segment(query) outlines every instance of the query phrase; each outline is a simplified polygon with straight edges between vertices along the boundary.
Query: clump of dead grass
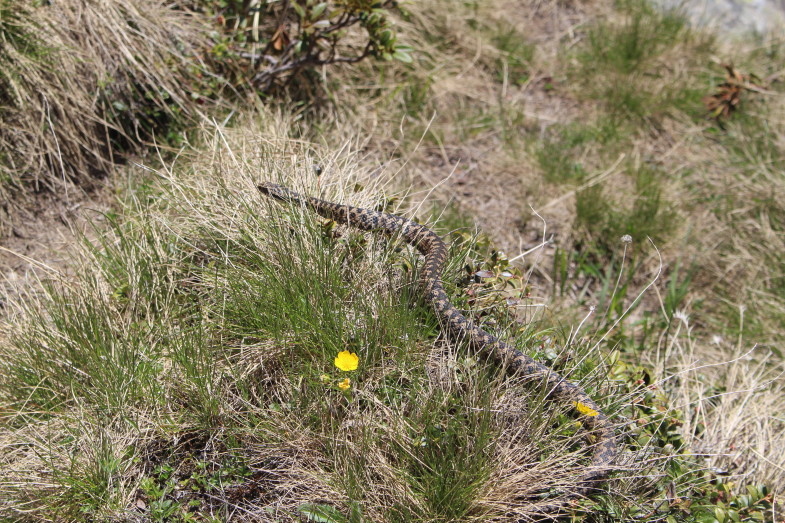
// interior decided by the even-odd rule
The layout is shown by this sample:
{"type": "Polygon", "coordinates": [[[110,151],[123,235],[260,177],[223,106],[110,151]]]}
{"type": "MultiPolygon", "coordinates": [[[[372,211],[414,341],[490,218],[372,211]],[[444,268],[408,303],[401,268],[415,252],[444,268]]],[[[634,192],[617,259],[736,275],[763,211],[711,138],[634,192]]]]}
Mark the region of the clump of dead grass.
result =
{"type": "Polygon", "coordinates": [[[398,43],[387,17],[395,2],[387,1],[379,4],[273,3],[258,8],[253,3],[132,1],[35,3],[19,8],[9,0],[0,3],[0,34],[5,42],[0,53],[0,101],[4,107],[0,138],[1,182],[0,194],[6,207],[12,208],[25,198],[11,198],[11,194],[23,195],[25,190],[67,193],[70,184],[87,191],[118,162],[152,144],[177,147],[186,140],[186,131],[207,114],[214,116],[246,94],[270,93],[271,87],[302,83],[299,90],[313,97],[311,72],[326,65],[355,63],[368,58],[410,61],[409,48],[398,43]]]}
{"type": "Polygon", "coordinates": [[[741,484],[765,483],[781,494],[785,483],[785,419],[785,368],[774,353],[764,346],[745,346],[742,338],[727,340],[720,336],[709,339],[696,337],[688,315],[678,314],[676,329],[669,342],[659,354],[664,386],[674,396],[675,406],[683,411],[682,433],[693,452],[704,459],[707,466],[726,474],[741,484]]]}
{"type": "Polygon", "coordinates": [[[109,172],[110,166],[124,154],[135,151],[139,145],[166,131],[164,123],[184,118],[196,119],[202,109],[192,96],[195,70],[199,68],[198,54],[210,46],[205,20],[156,1],[134,0],[104,2],[64,2],[27,6],[15,14],[16,24],[3,32],[6,39],[0,58],[3,67],[0,95],[4,108],[0,136],[3,176],[0,192],[6,212],[25,201],[23,190],[64,192],[81,188],[87,190],[109,172]],[[10,31],[22,37],[9,38],[10,31]]]}

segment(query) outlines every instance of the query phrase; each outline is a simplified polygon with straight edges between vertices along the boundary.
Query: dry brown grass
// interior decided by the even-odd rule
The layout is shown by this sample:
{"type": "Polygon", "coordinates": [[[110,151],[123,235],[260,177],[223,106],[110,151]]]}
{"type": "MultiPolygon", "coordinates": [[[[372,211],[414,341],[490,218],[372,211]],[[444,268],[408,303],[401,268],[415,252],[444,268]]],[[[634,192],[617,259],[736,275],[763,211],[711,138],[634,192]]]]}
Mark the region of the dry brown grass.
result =
{"type": "MultiPolygon", "coordinates": [[[[558,418],[553,409],[544,414],[541,394],[522,381],[497,379],[483,363],[441,343],[419,342],[415,337],[398,339],[353,387],[353,402],[323,388],[302,410],[285,408],[302,400],[303,375],[285,371],[293,346],[233,338],[230,323],[217,330],[207,392],[191,384],[189,375],[170,361],[162,363],[164,389],[156,401],[132,402],[109,420],[92,399],[78,393],[50,412],[48,421],[40,423],[34,404],[9,403],[0,434],[4,496],[0,514],[46,519],[52,507],[99,506],[90,515],[110,520],[139,516],[152,506],[140,485],[145,478],[158,477],[157,467],[168,464],[175,478],[189,478],[197,460],[220,465],[238,455],[252,472],[239,486],[224,486],[205,503],[239,521],[297,521],[297,509],[306,502],[343,507],[351,500],[362,499],[363,515],[374,522],[440,512],[422,491],[439,478],[468,491],[456,499],[468,505],[461,521],[498,520],[534,515],[539,502],[535,494],[572,488],[586,452],[571,422],[560,437],[549,433],[558,418]],[[444,455],[453,469],[437,470],[421,454],[424,446],[444,455]],[[211,399],[218,405],[207,428],[197,416],[199,402],[211,399]],[[453,450],[463,453],[474,469],[449,460],[453,450]],[[323,418],[320,428],[305,420],[316,413],[323,418]],[[414,473],[425,475],[422,486],[411,479],[414,473]],[[478,474],[469,486],[463,474],[478,474]],[[465,439],[465,447],[452,442],[451,438],[465,439]],[[242,388],[253,382],[250,394],[242,388]]],[[[167,251],[172,258],[157,259],[166,269],[154,286],[168,301],[193,286],[231,288],[237,281],[184,277],[177,272],[190,250],[210,237],[242,240],[250,232],[261,251],[277,242],[265,224],[279,218],[276,205],[259,197],[254,185],[263,179],[277,180],[308,193],[374,207],[393,182],[392,173],[367,170],[356,143],[347,142],[340,148],[318,146],[292,137],[300,132],[290,115],[264,112],[247,116],[233,128],[205,128],[203,147],[184,153],[174,165],[155,174],[162,191],[142,205],[144,213],[128,212],[129,226],[143,230],[156,251],[148,252],[144,242],[131,241],[128,270],[141,278],[130,280],[127,302],[118,299],[118,289],[108,271],[90,291],[92,302],[110,304],[109,320],[118,340],[124,340],[140,321],[161,325],[164,330],[184,334],[182,321],[167,305],[160,311],[141,294],[147,261],[167,251]],[[266,218],[254,224],[247,220],[258,212],[266,218]],[[322,165],[324,173],[317,181],[313,166],[322,165]],[[166,251],[175,242],[191,248],[166,251]]],[[[389,268],[389,243],[381,240],[370,243],[346,268],[346,277],[358,287],[354,298],[389,307],[399,306],[407,272],[389,268]]],[[[357,331],[392,328],[379,321],[384,309],[358,310],[337,302],[331,310],[352,317],[357,331]]],[[[43,316],[47,296],[30,296],[24,314],[43,316]]],[[[85,270],[93,272],[102,264],[99,253],[84,253],[85,270]]],[[[210,326],[219,318],[223,297],[203,319],[210,326]]],[[[302,277],[283,264],[277,272],[279,280],[302,277]]],[[[342,230],[335,245],[351,249],[353,237],[342,230]]],[[[303,217],[295,213],[288,223],[304,232],[303,217]]],[[[313,272],[325,270],[305,255],[303,262],[313,272]]],[[[3,340],[3,354],[18,350],[13,340],[3,340]]],[[[62,338],[77,344],[78,332],[62,332],[62,338]]],[[[108,245],[120,245],[124,237],[108,234],[108,245]]],[[[164,341],[151,335],[144,347],[155,347],[164,341]]],[[[411,215],[416,196],[399,212],[411,215]]],[[[17,318],[12,332],[24,332],[26,327],[17,318]]],[[[424,318],[418,316],[411,327],[420,329],[424,318]]],[[[36,350],[48,350],[42,341],[36,350]]]]}
{"type": "MultiPolygon", "coordinates": [[[[702,457],[707,465],[721,471],[741,483],[765,483],[772,486],[775,492],[782,493],[785,482],[785,447],[783,443],[785,424],[782,414],[785,410],[785,368],[780,358],[764,346],[747,345],[743,339],[727,340],[719,336],[709,339],[697,337],[687,314],[679,314],[675,331],[669,340],[651,355],[650,363],[661,378],[663,387],[673,396],[675,408],[680,412],[684,422],[682,429],[693,453],[702,457]]],[[[738,314],[743,318],[745,312],[741,309],[738,314]]]]}
{"type": "MultiPolygon", "coordinates": [[[[192,475],[195,460],[218,464],[238,454],[221,443],[228,437],[242,437],[247,444],[240,453],[254,471],[243,488],[228,488],[206,503],[214,505],[215,511],[237,521],[300,521],[297,509],[303,502],[340,503],[346,496],[328,484],[330,463],[323,462],[323,439],[303,428],[299,416],[284,416],[248,430],[247,436],[212,431],[209,437],[189,432],[189,423],[162,422],[172,416],[154,405],[141,405],[109,418],[82,398],[42,421],[37,419],[41,413],[33,404],[0,410],[0,468],[3,472],[0,482],[0,513],[3,517],[45,520],[57,517],[80,518],[74,507],[81,503],[100,508],[89,517],[104,520],[123,520],[139,517],[151,502],[140,492],[140,478],[156,475],[152,470],[164,463],[176,463],[172,473],[178,477],[192,475]],[[108,479],[108,497],[92,489],[108,479]],[[129,461],[129,450],[137,457],[129,461]]],[[[287,172],[313,173],[314,159],[307,145],[290,138],[292,119],[265,112],[261,118],[247,118],[240,131],[220,130],[211,133],[202,151],[189,159],[195,163],[188,173],[160,172],[177,187],[171,196],[179,198],[179,216],[163,201],[154,222],[188,235],[206,223],[221,223],[223,232],[236,229],[235,220],[244,220],[243,206],[259,206],[261,200],[255,187],[261,172],[274,179],[287,172]],[[247,200],[239,201],[230,196],[232,203],[227,207],[227,194],[245,194],[247,200]],[[190,213],[194,221],[183,218],[190,213]]],[[[273,355],[269,345],[246,346],[234,366],[215,373],[254,378],[266,375],[279,391],[281,401],[291,400],[292,388],[274,360],[286,356],[282,350],[273,355]]],[[[15,350],[13,338],[24,329],[22,317],[46,312],[39,308],[47,301],[47,293],[30,293],[13,304],[15,313],[4,318],[2,350],[15,350]]],[[[230,417],[243,417],[251,406],[239,396],[233,380],[223,378],[211,384],[222,397],[222,414],[230,417]]],[[[102,263],[93,251],[81,249],[76,274],[47,272],[47,280],[67,289],[80,280],[79,270],[93,271],[102,263]]],[[[114,290],[108,280],[102,279],[93,291],[95,302],[111,301],[114,290]]],[[[130,326],[120,318],[126,314],[118,310],[113,320],[120,339],[130,326]]],[[[170,407],[175,408],[190,395],[199,390],[175,391],[170,407]]],[[[349,161],[329,151],[318,162],[334,168],[333,161],[349,161]]],[[[139,259],[129,261],[133,264],[144,264],[144,251],[138,251],[139,259]]],[[[141,297],[131,295],[134,303],[143,301],[141,297]]]]}
{"type": "Polygon", "coordinates": [[[196,67],[198,53],[210,46],[205,21],[158,1],[134,0],[130,1],[90,2],[68,1],[27,8],[28,14],[21,16],[18,30],[28,35],[32,44],[27,46],[3,45],[3,72],[2,93],[4,107],[0,140],[5,180],[0,187],[5,216],[0,233],[6,234],[10,214],[26,201],[25,191],[53,191],[68,199],[68,193],[89,190],[108,173],[121,147],[132,153],[140,143],[152,138],[149,122],[139,122],[139,115],[156,111],[162,114],[157,118],[197,118],[201,110],[188,93],[188,67],[196,67]]]}

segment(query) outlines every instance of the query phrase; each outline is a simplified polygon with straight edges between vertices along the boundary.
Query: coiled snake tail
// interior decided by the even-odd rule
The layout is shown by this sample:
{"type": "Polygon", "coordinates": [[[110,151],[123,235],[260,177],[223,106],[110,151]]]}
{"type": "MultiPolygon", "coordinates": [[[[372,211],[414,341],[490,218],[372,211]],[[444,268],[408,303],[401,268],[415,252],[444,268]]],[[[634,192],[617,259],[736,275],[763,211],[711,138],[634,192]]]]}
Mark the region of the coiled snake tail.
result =
{"type": "Polygon", "coordinates": [[[390,214],[326,201],[302,195],[277,184],[266,182],[257,187],[262,193],[276,199],[307,206],[323,217],[363,230],[400,234],[404,240],[425,256],[420,281],[423,297],[433,308],[453,339],[469,340],[471,346],[479,353],[489,355],[497,362],[506,366],[509,373],[544,381],[549,391],[549,398],[572,405],[579,414],[587,429],[596,436],[590,465],[582,474],[575,486],[568,491],[565,500],[540,508],[541,512],[559,511],[571,499],[586,495],[592,488],[596,488],[607,476],[617,453],[615,432],[611,422],[592,398],[580,387],[566,380],[557,373],[483,330],[452,305],[442,285],[441,276],[448,254],[447,246],[436,233],[419,223],[390,214]]]}

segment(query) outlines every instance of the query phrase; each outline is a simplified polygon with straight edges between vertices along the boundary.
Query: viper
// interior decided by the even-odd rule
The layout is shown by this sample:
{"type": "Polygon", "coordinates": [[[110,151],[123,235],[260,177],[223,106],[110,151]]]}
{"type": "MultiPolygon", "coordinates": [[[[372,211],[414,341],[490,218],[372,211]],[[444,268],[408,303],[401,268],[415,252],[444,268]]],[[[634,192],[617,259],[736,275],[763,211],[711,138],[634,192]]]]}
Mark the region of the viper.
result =
{"type": "Polygon", "coordinates": [[[567,380],[551,369],[485,331],[467,317],[451,303],[442,283],[442,272],[448,257],[447,246],[437,234],[427,227],[414,221],[391,214],[327,201],[302,195],[283,186],[266,181],[257,186],[262,193],[278,200],[308,207],[321,216],[361,230],[398,235],[407,243],[415,247],[425,258],[420,277],[420,287],[424,300],[430,304],[453,340],[467,340],[472,348],[479,353],[488,356],[506,368],[508,373],[540,381],[549,390],[549,399],[569,405],[581,419],[589,434],[597,439],[592,445],[591,461],[573,486],[560,501],[539,508],[540,512],[558,512],[571,499],[583,496],[599,486],[607,477],[617,454],[617,444],[613,424],[593,399],[579,386],[567,380]]]}

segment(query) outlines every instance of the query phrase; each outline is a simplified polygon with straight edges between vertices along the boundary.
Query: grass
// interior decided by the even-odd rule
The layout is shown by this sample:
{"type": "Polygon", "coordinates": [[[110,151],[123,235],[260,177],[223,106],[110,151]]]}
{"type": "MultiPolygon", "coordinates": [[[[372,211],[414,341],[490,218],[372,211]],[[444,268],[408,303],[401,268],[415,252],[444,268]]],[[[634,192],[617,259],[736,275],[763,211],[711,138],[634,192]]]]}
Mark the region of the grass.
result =
{"type": "MultiPolygon", "coordinates": [[[[188,464],[195,459],[177,448],[157,453],[149,447],[173,432],[205,454],[208,441],[221,454],[234,447],[248,474],[227,473],[230,483],[265,474],[258,464],[268,459],[254,454],[272,445],[277,455],[286,435],[301,434],[295,447],[312,454],[321,467],[307,496],[291,484],[297,503],[357,503],[369,519],[416,520],[476,518],[493,512],[481,503],[488,479],[501,473],[491,469],[503,426],[516,427],[512,420],[497,417],[490,405],[501,400],[499,372],[476,360],[428,350],[420,335],[437,331],[434,318],[397,289],[411,287],[411,255],[382,241],[328,227],[300,209],[281,209],[259,199],[255,192],[231,190],[208,177],[209,187],[193,187],[178,181],[159,190],[154,199],[144,198],[110,229],[102,244],[90,249],[99,271],[93,273],[95,285],[50,292],[40,300],[40,316],[51,328],[31,324],[15,338],[2,389],[9,405],[20,392],[26,403],[14,407],[26,418],[68,423],[67,413],[77,406],[94,424],[104,426],[110,441],[130,425],[148,437],[125,445],[108,445],[99,456],[83,455],[76,471],[93,470],[74,485],[56,462],[36,464],[35,470],[55,479],[63,514],[117,515],[116,499],[141,499],[152,517],[172,517],[213,507],[197,500],[230,492],[233,485],[205,486],[188,464]],[[353,385],[348,394],[334,387],[344,375],[332,368],[332,358],[341,349],[360,353],[362,367],[350,375],[353,385]],[[197,485],[193,506],[173,503],[186,480],[197,485]],[[65,302],[80,310],[78,314],[62,315],[65,302]],[[456,357],[455,375],[440,373],[456,357]],[[169,223],[171,213],[191,219],[169,223]],[[145,207],[160,201],[161,209],[145,207]],[[313,497],[313,490],[331,494],[313,497]]],[[[544,431],[557,422],[573,435],[569,419],[555,420],[541,412],[535,426],[544,431]]],[[[28,508],[45,516],[48,504],[28,508]]],[[[230,181],[252,187],[252,177],[230,181]]],[[[455,280],[459,265],[452,265],[450,280],[455,280]]],[[[452,259],[460,261],[467,255],[458,251],[452,259]]],[[[471,249],[472,241],[456,248],[471,249]]],[[[224,463],[219,454],[210,462],[224,463]]],[[[263,157],[275,157],[271,147],[263,157]]]]}
{"type": "MultiPolygon", "coordinates": [[[[250,176],[219,180],[200,171],[198,179],[162,183],[152,204],[138,201],[113,223],[99,245],[87,245],[96,270],[81,275],[79,287],[55,285],[31,307],[41,320],[21,328],[8,347],[0,393],[20,422],[62,426],[61,431],[76,432],[87,423],[102,430],[71,439],[42,442],[43,434],[34,434],[33,441],[59,455],[76,445],[82,448],[67,464],[34,456],[32,463],[9,461],[4,511],[10,515],[22,509],[45,519],[54,505],[44,493],[10,487],[33,471],[57,492],[59,514],[114,518],[128,510],[160,520],[197,518],[225,504],[260,513],[283,509],[282,518],[295,518],[305,503],[356,508],[366,519],[395,521],[485,518],[499,511],[481,503],[501,444],[505,421],[494,414],[503,381],[498,370],[471,357],[429,348],[422,335],[437,332],[436,318],[407,291],[413,287],[412,254],[394,242],[333,227],[299,207],[282,208],[257,196],[250,176]],[[360,368],[348,373],[337,371],[331,360],[343,349],[360,355],[360,368]],[[282,445],[309,455],[269,471],[269,460],[279,460],[282,445]],[[288,478],[277,495],[260,499],[257,491],[282,475],[288,478]],[[118,439],[127,430],[146,436],[121,443],[118,439]],[[349,376],[350,390],[343,392],[336,385],[349,376]],[[154,449],[171,437],[185,442],[154,449]],[[318,466],[300,477],[305,460],[318,466]],[[440,371],[455,360],[455,375],[440,371]],[[127,500],[142,500],[128,509],[127,500]],[[249,489],[248,499],[236,497],[249,489]]],[[[555,437],[543,433],[554,423],[564,426],[570,442],[575,437],[568,418],[553,420],[541,410],[534,430],[544,431],[537,444],[555,437]]],[[[474,244],[467,241],[453,257],[462,261],[474,244]]],[[[264,157],[283,161],[274,148],[268,147],[264,157]]],[[[454,262],[449,271],[451,282],[462,268],[454,262]]]]}
{"type": "Polygon", "coordinates": [[[579,94],[591,96],[605,105],[605,110],[618,121],[658,118],[672,109],[693,105],[699,100],[703,86],[700,78],[680,74],[679,67],[694,67],[694,63],[707,58],[713,46],[712,36],[691,30],[686,16],[677,9],[660,11],[645,1],[632,0],[619,3],[617,12],[621,19],[616,21],[598,22],[591,27],[576,57],[580,65],[573,78],[584,90],[579,94]],[[686,59],[696,61],[691,64],[682,62],[686,59]],[[680,49],[685,46],[690,50],[685,53],[680,49]]]}
{"type": "MultiPolygon", "coordinates": [[[[531,515],[538,504],[571,485],[585,453],[575,421],[545,401],[545,394],[520,379],[505,378],[499,369],[459,347],[433,340],[439,329],[433,314],[411,294],[418,261],[396,240],[361,234],[317,218],[305,209],[264,200],[253,189],[259,167],[273,173],[289,167],[290,155],[280,153],[275,139],[255,144],[257,160],[243,159],[232,176],[215,174],[246,142],[248,135],[223,130],[178,174],[163,172],[109,224],[99,241],[86,244],[86,272],[75,277],[80,285],[53,282],[46,294],[28,302],[28,315],[40,320],[18,325],[5,353],[0,395],[7,410],[4,441],[10,451],[21,443],[41,450],[28,455],[19,449],[6,455],[3,512],[45,519],[53,515],[110,519],[143,516],[161,522],[230,517],[231,511],[283,520],[329,517],[336,521],[488,520],[531,515]],[[338,371],[331,360],[343,349],[359,354],[358,370],[338,371]],[[348,377],[351,386],[344,392],[337,385],[348,377]]],[[[625,519],[657,505],[664,480],[681,478],[677,492],[688,497],[705,483],[699,466],[681,453],[686,447],[661,393],[639,400],[641,368],[622,365],[618,356],[603,367],[598,349],[611,322],[596,325],[595,341],[578,341],[577,333],[545,328],[541,319],[523,328],[508,311],[507,298],[528,299],[524,276],[481,237],[457,229],[446,280],[459,306],[473,309],[492,329],[516,330],[515,343],[579,381],[611,409],[639,422],[625,437],[627,451],[647,457],[620,470],[610,490],[579,506],[577,514],[598,512],[625,519]],[[466,264],[497,276],[466,279],[466,264]],[[671,458],[654,455],[666,444],[674,445],[671,458]],[[652,474],[666,479],[641,484],[641,477],[652,474]]],[[[331,192],[371,206],[378,188],[355,170],[314,181],[308,167],[316,162],[308,145],[291,143],[306,160],[301,168],[303,190],[331,192]]],[[[451,229],[466,223],[453,209],[444,224],[451,229]]],[[[273,122],[265,130],[269,137],[286,127],[273,122]]]]}
{"type": "MultiPolygon", "coordinates": [[[[744,91],[738,110],[722,124],[704,118],[701,102],[724,72],[708,58],[715,54],[763,77],[777,73],[777,43],[727,49],[721,39],[688,26],[680,12],[660,12],[641,2],[571,6],[547,1],[512,13],[495,3],[463,5],[433,0],[413,6],[395,23],[398,37],[417,50],[414,63],[361,64],[326,75],[318,90],[331,104],[281,103],[234,115],[230,127],[213,123],[190,131],[178,155],[144,161],[159,167],[112,180],[120,196],[113,211],[95,218],[74,266],[11,300],[0,340],[0,517],[12,519],[362,521],[504,521],[527,518],[573,485],[588,453],[579,424],[535,384],[513,377],[444,337],[433,313],[417,296],[418,256],[397,239],[361,233],[315,217],[305,209],[264,200],[253,187],[260,179],[279,180],[311,195],[397,212],[432,224],[452,244],[445,284],[455,304],[489,329],[587,389],[617,423],[623,452],[609,483],[569,509],[564,521],[778,521],[782,479],[782,303],[780,167],[779,97],[744,91]],[[359,356],[358,369],[341,372],[332,361],[344,349],[359,356]]],[[[775,76],[765,90],[781,91],[775,76]]]]}
{"type": "Polygon", "coordinates": [[[99,8],[72,1],[52,5],[38,0],[20,8],[15,1],[3,0],[0,4],[0,35],[4,43],[0,55],[0,103],[2,107],[0,136],[0,202],[6,212],[0,216],[0,232],[6,237],[29,210],[37,205],[35,193],[78,194],[94,191],[114,168],[153,145],[172,152],[188,141],[188,132],[205,119],[231,117],[234,105],[271,95],[274,90],[292,84],[291,93],[312,93],[319,88],[303,80],[308,76],[319,78],[312,69],[338,61],[356,62],[367,57],[411,61],[408,48],[397,43],[393,29],[386,20],[392,4],[376,6],[373,12],[370,5],[335,6],[304,4],[269,5],[258,11],[246,2],[201,1],[162,5],[149,0],[111,1],[99,8]]]}
{"type": "Polygon", "coordinates": [[[14,17],[3,16],[5,44],[0,55],[4,71],[0,89],[3,129],[0,135],[0,169],[4,181],[0,186],[0,197],[9,214],[0,223],[4,236],[19,221],[19,215],[35,205],[34,194],[46,191],[76,195],[95,188],[110,171],[113,164],[140,150],[141,144],[155,140],[173,144],[182,139],[183,123],[202,114],[200,104],[185,89],[194,85],[191,67],[199,69],[192,61],[198,49],[209,47],[204,24],[183,12],[138,1],[129,3],[114,2],[98,8],[67,3],[54,6],[36,1],[20,12],[13,1],[14,17]]]}
{"type": "Polygon", "coordinates": [[[515,85],[524,85],[529,79],[529,71],[537,47],[527,42],[520,33],[513,28],[500,29],[494,32],[490,42],[499,50],[501,56],[496,60],[496,77],[498,82],[503,83],[508,82],[515,85]]]}
{"type": "Polygon", "coordinates": [[[670,209],[667,202],[663,202],[662,191],[659,180],[665,174],[650,166],[630,166],[629,175],[633,180],[634,185],[629,203],[605,195],[602,185],[591,186],[576,193],[576,225],[585,229],[590,238],[591,244],[606,252],[613,250],[606,242],[616,242],[625,235],[635,238],[650,238],[656,243],[661,243],[674,228],[675,213],[670,209]]]}
{"type": "Polygon", "coordinates": [[[636,0],[631,0],[618,3],[617,10],[624,20],[619,24],[601,24],[589,30],[587,41],[589,48],[585,59],[591,59],[619,72],[628,73],[639,71],[644,67],[646,62],[661,53],[663,49],[672,45],[688,28],[687,18],[676,10],[659,11],[650,4],[636,0]]]}

